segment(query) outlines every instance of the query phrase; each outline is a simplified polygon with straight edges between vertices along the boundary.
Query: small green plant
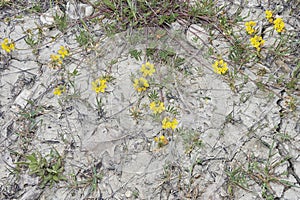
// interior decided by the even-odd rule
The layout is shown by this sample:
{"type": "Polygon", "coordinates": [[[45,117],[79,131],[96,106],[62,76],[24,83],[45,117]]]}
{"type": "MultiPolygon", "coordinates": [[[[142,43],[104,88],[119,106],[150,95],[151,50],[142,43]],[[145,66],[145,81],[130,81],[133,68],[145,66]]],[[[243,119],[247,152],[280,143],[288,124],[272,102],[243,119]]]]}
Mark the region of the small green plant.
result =
{"type": "Polygon", "coordinates": [[[102,98],[101,97],[97,97],[96,99],[97,113],[99,117],[99,118],[103,118],[104,117],[106,113],[104,109],[104,105],[102,101],[102,98]]]}
{"type": "Polygon", "coordinates": [[[247,177],[246,173],[243,171],[241,167],[238,167],[231,170],[227,170],[226,173],[228,178],[227,187],[227,191],[230,196],[232,196],[234,195],[234,191],[236,187],[243,188],[241,189],[248,190],[247,177]]]}
{"type": "Polygon", "coordinates": [[[27,106],[18,113],[19,115],[20,116],[18,121],[20,122],[22,128],[21,129],[19,133],[19,135],[21,138],[22,139],[29,139],[31,134],[34,134],[39,125],[42,124],[43,120],[41,119],[37,119],[37,117],[43,114],[44,110],[43,106],[36,106],[34,101],[30,100],[26,100],[27,102],[27,106]]]}
{"type": "Polygon", "coordinates": [[[168,105],[166,108],[166,112],[167,112],[173,115],[178,115],[179,113],[179,112],[176,107],[172,105],[168,105]]]}
{"type": "Polygon", "coordinates": [[[183,140],[183,141],[185,148],[185,152],[186,154],[190,154],[192,151],[196,151],[203,147],[203,140],[200,139],[201,133],[195,130],[182,128],[178,128],[177,132],[179,133],[183,140]]]}
{"type": "Polygon", "coordinates": [[[104,105],[102,99],[104,97],[100,95],[104,95],[106,93],[107,83],[111,82],[115,78],[109,74],[98,77],[95,81],[94,81],[90,84],[92,85],[92,89],[96,94],[96,109],[100,118],[104,117],[106,113],[104,109],[104,105]]]}
{"type": "Polygon", "coordinates": [[[98,172],[96,167],[94,165],[92,168],[92,172],[89,178],[87,178],[86,182],[89,186],[90,185],[89,193],[91,193],[97,190],[98,183],[102,180],[104,175],[103,174],[102,172],[98,172]]]}
{"type": "Polygon", "coordinates": [[[66,178],[63,174],[64,170],[63,163],[63,159],[55,149],[51,149],[50,153],[46,156],[42,156],[40,152],[33,153],[29,155],[26,156],[26,161],[24,162],[18,162],[16,163],[18,166],[23,165],[27,166],[29,170],[29,174],[38,176],[41,180],[40,184],[41,188],[43,188],[48,184],[52,187],[54,183],[60,182],[61,181],[66,180],[66,178]],[[49,159],[46,158],[48,157],[49,159]]]}
{"type": "Polygon", "coordinates": [[[98,185],[101,180],[102,180],[104,175],[102,171],[100,171],[101,163],[101,162],[98,163],[93,165],[87,169],[83,170],[79,170],[81,171],[77,174],[79,175],[72,174],[71,177],[71,179],[69,187],[73,188],[83,188],[88,189],[87,194],[87,196],[91,195],[92,193],[97,191],[98,185]]]}
{"type": "Polygon", "coordinates": [[[73,89],[73,93],[76,94],[77,90],[76,89],[76,85],[75,83],[76,77],[80,75],[80,74],[77,68],[76,68],[72,71],[67,71],[67,80],[69,84],[73,89]]]}
{"type": "Polygon", "coordinates": [[[141,57],[142,51],[141,50],[139,51],[135,49],[130,49],[129,52],[131,58],[134,58],[138,61],[142,60],[141,57]]]}
{"type": "Polygon", "coordinates": [[[79,35],[76,36],[76,41],[78,42],[79,46],[84,47],[86,47],[90,45],[93,41],[93,39],[89,32],[85,31],[87,30],[81,29],[79,35]]]}
{"type": "Polygon", "coordinates": [[[24,40],[28,46],[29,45],[33,50],[32,49],[33,54],[37,54],[38,52],[38,46],[41,42],[43,38],[43,31],[41,27],[38,27],[38,28],[31,30],[33,29],[28,29],[25,31],[24,31],[26,34],[26,38],[25,36],[24,40]]]}
{"type": "Polygon", "coordinates": [[[68,26],[67,17],[66,15],[60,16],[56,14],[54,17],[54,19],[56,26],[58,29],[59,30],[62,32],[66,31],[66,30],[68,26]]]}
{"type": "Polygon", "coordinates": [[[34,13],[38,13],[42,12],[42,5],[39,3],[34,3],[29,9],[30,12],[34,13]]]}
{"type": "Polygon", "coordinates": [[[300,82],[300,62],[298,62],[297,65],[294,70],[291,77],[287,82],[286,84],[286,88],[290,90],[296,90],[300,88],[299,84],[300,82]]]}
{"type": "Polygon", "coordinates": [[[138,190],[134,190],[132,194],[132,196],[136,199],[138,199],[139,195],[139,191],[138,190]]]}
{"type": "Polygon", "coordinates": [[[132,119],[136,121],[137,124],[138,122],[138,120],[142,119],[143,115],[142,111],[137,107],[133,107],[129,109],[129,114],[132,118],[132,119]]]}
{"type": "Polygon", "coordinates": [[[157,91],[155,90],[152,91],[148,93],[148,97],[150,101],[154,102],[159,100],[159,96],[157,91]]]}
{"type": "Polygon", "coordinates": [[[6,0],[0,0],[0,7],[8,6],[11,2],[6,0]]]}
{"type": "Polygon", "coordinates": [[[27,33],[28,33],[26,38],[24,38],[25,42],[31,47],[34,48],[38,43],[37,39],[36,41],[31,31],[30,29],[27,33]]]}

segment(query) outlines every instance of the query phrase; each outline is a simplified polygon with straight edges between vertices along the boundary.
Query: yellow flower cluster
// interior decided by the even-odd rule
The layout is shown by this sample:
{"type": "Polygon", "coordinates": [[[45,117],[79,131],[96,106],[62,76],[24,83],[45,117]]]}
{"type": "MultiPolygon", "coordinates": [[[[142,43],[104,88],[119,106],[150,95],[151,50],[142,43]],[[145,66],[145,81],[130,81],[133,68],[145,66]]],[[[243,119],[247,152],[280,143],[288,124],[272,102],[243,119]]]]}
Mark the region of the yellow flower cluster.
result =
{"type": "Polygon", "coordinates": [[[144,77],[150,76],[156,71],[154,67],[154,65],[149,62],[146,62],[146,64],[142,64],[142,66],[140,70],[143,74],[144,77]]]}
{"type": "Polygon", "coordinates": [[[251,35],[257,31],[253,28],[256,24],[256,22],[252,21],[250,21],[245,23],[246,28],[246,32],[250,35],[251,35]]]}
{"type": "Polygon", "coordinates": [[[165,117],[162,122],[162,127],[163,129],[167,129],[171,128],[172,130],[176,129],[176,128],[178,124],[178,122],[176,118],[173,118],[173,120],[171,120],[167,117],[165,117]]]}
{"type": "Polygon", "coordinates": [[[60,85],[56,87],[53,92],[54,95],[59,96],[66,91],[66,87],[64,85],[60,85]]]}
{"type": "MultiPolygon", "coordinates": [[[[136,91],[141,92],[146,91],[148,87],[149,89],[149,84],[147,80],[146,79],[141,77],[142,78],[136,79],[134,81],[134,87],[136,91]]],[[[154,65],[149,62],[144,63],[146,64],[142,64],[142,68],[141,66],[140,70],[143,74],[144,77],[151,76],[152,76],[155,71],[154,65]]]]}
{"type": "Polygon", "coordinates": [[[164,103],[159,101],[157,102],[154,101],[150,103],[149,106],[151,110],[152,110],[154,114],[161,113],[165,110],[165,108],[164,103]]]}
{"type": "Polygon", "coordinates": [[[285,23],[283,22],[282,18],[276,18],[274,21],[273,12],[269,10],[267,10],[265,11],[266,17],[269,22],[274,24],[274,29],[279,33],[283,32],[285,27],[285,23]]]}
{"type": "Polygon", "coordinates": [[[266,10],[265,13],[267,20],[271,23],[272,23],[274,19],[273,20],[273,15],[272,11],[268,10],[266,10]]]}
{"type": "Polygon", "coordinates": [[[265,42],[265,40],[263,40],[261,36],[259,36],[255,35],[254,37],[250,38],[250,41],[253,47],[254,47],[258,50],[256,51],[260,51],[261,50],[261,46],[263,46],[265,42]]]}
{"type": "Polygon", "coordinates": [[[149,88],[149,84],[147,80],[144,78],[138,78],[140,79],[135,79],[134,82],[134,87],[136,91],[141,92],[148,90],[146,89],[149,88]]]}
{"type": "Polygon", "coordinates": [[[60,68],[63,62],[63,60],[64,58],[69,55],[69,51],[63,46],[62,45],[58,51],[58,54],[52,54],[50,55],[52,67],[56,68],[56,67],[60,68]]]}
{"type": "MultiPolygon", "coordinates": [[[[285,27],[285,25],[282,19],[280,18],[278,18],[274,19],[273,14],[274,13],[270,10],[266,10],[265,13],[266,18],[269,22],[274,24],[274,29],[279,33],[283,32],[285,27]]],[[[251,45],[256,48],[257,51],[260,51],[265,42],[261,36],[255,35],[250,39],[250,41],[251,45]]],[[[255,29],[253,29],[253,25],[254,26],[257,24],[253,21],[251,21],[245,23],[247,33],[251,35],[254,33],[255,33],[255,29]]]]}
{"type": "Polygon", "coordinates": [[[15,49],[15,45],[13,41],[9,41],[8,37],[7,39],[6,37],[1,44],[2,49],[9,53],[15,49]]]}
{"type": "Polygon", "coordinates": [[[274,29],[279,33],[283,32],[285,27],[285,24],[281,18],[276,18],[274,21],[274,29]]]}
{"type": "Polygon", "coordinates": [[[96,79],[96,80],[92,82],[92,89],[98,94],[99,92],[104,93],[106,88],[107,88],[107,80],[102,78],[100,78],[96,79]]]}
{"type": "Polygon", "coordinates": [[[219,74],[225,74],[228,70],[227,63],[225,62],[221,59],[222,60],[216,61],[215,62],[212,66],[213,66],[214,72],[218,73],[219,74]]]}
{"type": "Polygon", "coordinates": [[[168,141],[165,136],[161,135],[163,136],[157,137],[155,137],[154,140],[157,144],[158,142],[158,146],[161,147],[168,144],[168,141]]]}
{"type": "Polygon", "coordinates": [[[69,51],[63,46],[62,45],[58,51],[58,53],[62,58],[66,58],[64,57],[69,55],[69,51]]]}

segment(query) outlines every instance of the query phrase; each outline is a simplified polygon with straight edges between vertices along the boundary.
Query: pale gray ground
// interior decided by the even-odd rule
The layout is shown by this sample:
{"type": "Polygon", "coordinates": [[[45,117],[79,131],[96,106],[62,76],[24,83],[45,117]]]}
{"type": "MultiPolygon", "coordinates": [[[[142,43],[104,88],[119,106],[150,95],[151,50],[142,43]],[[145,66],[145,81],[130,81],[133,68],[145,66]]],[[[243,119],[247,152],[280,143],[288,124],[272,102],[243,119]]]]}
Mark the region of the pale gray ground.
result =
{"type": "MultiPolygon", "coordinates": [[[[109,199],[134,199],[134,194],[138,194],[137,199],[183,199],[198,195],[198,199],[261,199],[261,185],[252,180],[248,182],[249,190],[244,190],[239,187],[234,187],[234,197],[229,197],[227,189],[229,181],[226,173],[238,166],[246,165],[252,159],[263,162],[267,160],[270,149],[274,145],[271,162],[290,156],[289,160],[279,165],[274,169],[280,178],[291,182],[296,187],[285,187],[278,183],[273,183],[271,187],[278,199],[296,200],[300,198],[300,160],[299,156],[300,134],[299,108],[293,113],[282,116],[282,112],[287,112],[285,92],[274,90],[277,96],[261,90],[251,81],[244,83],[242,78],[237,78],[238,92],[233,92],[225,78],[214,73],[211,68],[212,59],[206,55],[205,34],[195,31],[203,28],[199,25],[192,25],[186,33],[181,30],[181,26],[175,23],[162,40],[158,41],[155,36],[159,30],[154,29],[127,31],[107,38],[99,27],[91,27],[91,31],[98,32],[98,51],[87,53],[81,50],[74,38],[78,31],[75,27],[53,42],[51,36],[61,35],[61,31],[44,29],[45,38],[36,55],[32,51],[22,38],[25,30],[34,28],[41,23],[39,16],[29,15],[6,23],[1,20],[0,39],[8,37],[16,41],[17,50],[12,53],[11,58],[1,53],[0,78],[0,125],[1,129],[0,146],[1,151],[0,168],[1,199],[9,198],[16,199],[85,199],[89,189],[77,189],[66,188],[67,183],[62,182],[52,188],[38,189],[38,179],[25,173],[21,174],[19,179],[9,174],[8,168],[15,166],[14,162],[19,156],[13,152],[22,151],[17,133],[22,129],[22,122],[18,120],[20,110],[31,107],[25,100],[32,99],[36,106],[43,106],[43,113],[34,119],[41,122],[34,134],[32,142],[28,147],[28,152],[40,151],[44,154],[49,153],[51,148],[56,148],[65,159],[65,174],[78,174],[95,166],[104,176],[98,185],[98,189],[88,198],[109,199]],[[129,109],[136,105],[139,96],[134,90],[130,78],[131,74],[136,74],[144,61],[137,61],[129,56],[128,49],[144,49],[154,43],[158,49],[172,49],[187,61],[177,69],[171,70],[166,66],[161,66],[162,80],[167,82],[165,92],[169,94],[164,103],[176,106],[179,111],[179,126],[182,130],[173,136],[169,144],[160,150],[156,150],[153,139],[161,128],[160,124],[152,121],[148,113],[137,123],[129,116],[129,109]],[[77,67],[80,73],[75,83],[81,96],[59,103],[59,97],[53,95],[53,90],[60,81],[59,71],[48,68],[49,56],[57,51],[61,45],[77,50],[67,64],[67,68],[71,71],[77,67]],[[108,85],[107,93],[103,95],[105,116],[99,119],[96,109],[95,95],[91,88],[91,81],[104,73],[112,59],[118,60],[111,68],[111,75],[116,79],[108,85]],[[183,135],[197,134],[203,145],[186,155],[183,135]],[[192,39],[195,35],[201,37],[196,44],[192,39]],[[283,140],[284,134],[288,134],[289,139],[283,140]],[[170,174],[168,181],[165,174],[170,174]],[[288,172],[280,176],[280,172],[288,172]]],[[[256,1],[252,1],[244,12],[251,12],[249,19],[263,18],[264,14],[262,8],[256,8],[256,1]]],[[[220,40],[215,40],[216,52],[226,54],[227,44],[220,40]]],[[[250,70],[244,71],[255,80],[257,75],[250,70]]],[[[235,5],[228,12],[234,12],[235,5]]]]}

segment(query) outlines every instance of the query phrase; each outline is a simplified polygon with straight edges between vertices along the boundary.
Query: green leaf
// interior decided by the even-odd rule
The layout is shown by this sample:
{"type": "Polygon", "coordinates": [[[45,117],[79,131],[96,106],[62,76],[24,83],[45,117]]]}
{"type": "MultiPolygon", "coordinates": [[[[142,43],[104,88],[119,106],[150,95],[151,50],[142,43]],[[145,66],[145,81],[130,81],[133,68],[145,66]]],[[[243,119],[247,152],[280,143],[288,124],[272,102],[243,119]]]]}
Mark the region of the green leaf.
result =
{"type": "Polygon", "coordinates": [[[152,101],[157,101],[159,98],[159,96],[156,90],[154,90],[148,94],[148,98],[152,101]]]}
{"type": "Polygon", "coordinates": [[[54,181],[58,182],[60,179],[55,175],[52,177],[54,181]]]}
{"type": "Polygon", "coordinates": [[[131,58],[135,58],[137,61],[141,60],[141,56],[142,52],[141,50],[139,51],[135,49],[130,49],[129,52],[131,58]]]}
{"type": "Polygon", "coordinates": [[[26,160],[27,159],[32,162],[37,162],[37,158],[35,154],[36,153],[32,153],[31,155],[26,156],[26,160]]]}
{"type": "Polygon", "coordinates": [[[47,172],[56,174],[57,172],[55,170],[47,168],[46,170],[47,172]]]}
{"type": "Polygon", "coordinates": [[[103,0],[103,3],[111,9],[114,10],[116,10],[116,8],[114,4],[109,0],[103,0]]]}

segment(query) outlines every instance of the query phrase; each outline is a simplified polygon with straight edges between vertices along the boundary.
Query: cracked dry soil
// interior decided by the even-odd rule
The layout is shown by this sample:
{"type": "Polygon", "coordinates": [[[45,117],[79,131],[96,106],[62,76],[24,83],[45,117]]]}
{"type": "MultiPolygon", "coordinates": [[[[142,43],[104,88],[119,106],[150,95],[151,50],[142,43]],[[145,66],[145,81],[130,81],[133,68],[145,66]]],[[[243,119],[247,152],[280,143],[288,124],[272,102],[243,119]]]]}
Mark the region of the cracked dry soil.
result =
{"type": "MultiPolygon", "coordinates": [[[[35,51],[23,40],[28,29],[34,29],[42,24],[38,15],[28,13],[21,18],[14,17],[14,11],[2,10],[1,19],[8,15],[12,18],[9,23],[1,20],[0,34],[2,39],[9,37],[15,41],[17,49],[9,55],[1,52],[0,79],[0,125],[1,129],[0,142],[1,157],[0,162],[0,199],[155,199],[264,199],[263,193],[267,186],[275,199],[300,200],[300,159],[299,155],[300,139],[300,130],[299,107],[293,112],[289,112],[289,96],[284,89],[262,90],[252,81],[244,82],[243,77],[237,78],[236,91],[232,90],[226,79],[214,73],[211,69],[212,59],[207,57],[203,43],[195,45],[192,40],[195,35],[204,39],[203,33],[198,35],[196,27],[201,28],[201,24],[188,27],[186,32],[179,28],[183,24],[178,23],[169,29],[147,28],[140,30],[129,30],[108,38],[101,27],[91,27],[91,32],[99,33],[95,51],[84,51],[79,47],[75,37],[79,32],[76,26],[63,33],[56,29],[44,29],[41,42],[35,51]],[[161,124],[152,122],[149,113],[145,113],[142,120],[136,121],[130,117],[130,109],[137,105],[139,97],[132,87],[131,75],[137,72],[143,62],[131,58],[129,53],[130,49],[144,50],[153,44],[160,50],[173,49],[176,55],[185,58],[185,62],[176,69],[171,70],[163,64],[157,65],[166,83],[165,89],[166,95],[165,102],[174,105],[179,111],[179,130],[169,137],[169,144],[161,149],[157,148],[153,139],[161,130],[161,124]],[[55,148],[63,158],[64,171],[67,181],[62,181],[51,187],[39,188],[39,178],[28,174],[28,169],[13,173],[21,156],[35,151],[45,155],[55,148]],[[76,87],[81,93],[64,99],[53,95],[53,89],[63,81],[59,70],[49,68],[49,56],[57,51],[61,45],[74,50],[66,61],[66,68],[70,71],[76,69],[80,72],[76,79],[76,87]],[[91,89],[91,82],[100,75],[109,72],[114,79],[103,96],[104,113],[100,116],[96,109],[95,95],[91,89]],[[91,192],[90,181],[95,173],[101,174],[101,178],[95,180],[96,189],[91,192]],[[25,111],[31,115],[29,120],[22,115],[25,111]],[[167,33],[161,38],[155,37],[162,32],[167,33]],[[193,142],[198,142],[202,145],[195,146],[193,142]],[[73,177],[80,184],[75,185],[73,177]],[[115,64],[110,64],[112,60],[116,60],[115,64]]],[[[263,14],[262,8],[248,6],[254,16],[263,14]]],[[[229,47],[223,40],[215,39],[216,46],[222,44],[224,49],[229,47]]],[[[259,78],[250,70],[244,72],[254,79],[259,78]]],[[[295,95],[298,101],[300,96],[295,95]]],[[[146,100],[141,102],[147,104],[146,100]]]]}

